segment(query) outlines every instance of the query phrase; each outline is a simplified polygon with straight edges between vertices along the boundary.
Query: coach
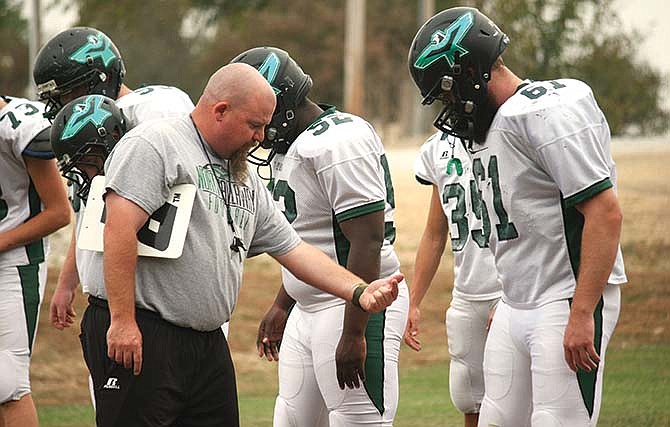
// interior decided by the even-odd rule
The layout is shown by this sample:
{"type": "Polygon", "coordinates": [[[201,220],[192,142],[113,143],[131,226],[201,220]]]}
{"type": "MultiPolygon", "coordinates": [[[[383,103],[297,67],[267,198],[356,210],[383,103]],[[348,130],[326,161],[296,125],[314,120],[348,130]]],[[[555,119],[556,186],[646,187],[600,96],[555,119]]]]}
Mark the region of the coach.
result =
{"type": "Polygon", "coordinates": [[[104,254],[93,259],[92,277],[83,278],[91,287],[90,303],[82,321],[82,349],[94,382],[98,426],[216,425],[239,426],[235,376],[229,349],[219,325],[229,320],[238,298],[244,258],[267,252],[302,280],[361,306],[366,311],[381,311],[396,298],[401,274],[366,285],[361,279],[332,262],[327,256],[301,241],[273,202],[257,175],[247,173],[246,154],[253,145],[264,138],[264,127],[270,122],[275,106],[275,93],[259,72],[245,64],[231,64],[214,72],[191,116],[151,121],[137,127],[123,137],[106,163],[106,222],[104,236],[104,254]],[[151,215],[167,201],[171,188],[182,183],[197,186],[182,255],[176,259],[137,257],[137,234],[151,215]]]}

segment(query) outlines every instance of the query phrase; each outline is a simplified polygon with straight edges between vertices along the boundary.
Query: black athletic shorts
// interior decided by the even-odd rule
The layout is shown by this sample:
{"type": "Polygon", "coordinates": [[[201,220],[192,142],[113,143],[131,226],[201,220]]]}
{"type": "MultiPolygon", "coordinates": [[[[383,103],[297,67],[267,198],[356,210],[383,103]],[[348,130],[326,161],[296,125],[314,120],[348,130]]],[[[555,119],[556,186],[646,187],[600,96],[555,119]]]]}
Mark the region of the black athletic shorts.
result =
{"type": "Polygon", "coordinates": [[[110,316],[106,300],[89,297],[89,304],[82,319],[80,336],[84,358],[92,377],[96,404],[96,422],[99,427],[171,426],[176,427],[204,426],[239,427],[239,416],[234,368],[226,340],[221,328],[207,333],[176,326],[160,318],[158,314],[149,310],[136,309],[136,320],[142,334],[143,344],[143,360],[141,374],[137,376],[108,357],[106,334],[110,324],[110,316]]]}

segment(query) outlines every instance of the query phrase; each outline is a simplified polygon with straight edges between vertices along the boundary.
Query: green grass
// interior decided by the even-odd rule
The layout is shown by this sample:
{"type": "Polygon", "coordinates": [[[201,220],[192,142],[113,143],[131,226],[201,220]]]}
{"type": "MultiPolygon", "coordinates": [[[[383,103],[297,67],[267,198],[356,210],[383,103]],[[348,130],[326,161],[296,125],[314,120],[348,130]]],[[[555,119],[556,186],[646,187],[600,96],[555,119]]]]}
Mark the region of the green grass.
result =
{"type": "MultiPolygon", "coordinates": [[[[670,426],[670,355],[670,344],[621,348],[611,347],[608,352],[603,401],[599,425],[610,427],[649,426],[670,426]]],[[[461,416],[453,407],[449,399],[448,388],[448,361],[404,369],[401,364],[400,385],[400,403],[395,425],[399,427],[461,426],[461,416]]],[[[259,391],[241,392],[239,397],[242,427],[271,426],[275,392],[264,387],[259,391]]],[[[38,411],[42,427],[89,427],[93,425],[93,412],[89,405],[41,406],[38,411]]],[[[238,375],[238,382],[243,382],[244,378],[238,375]]]]}
{"type": "Polygon", "coordinates": [[[400,402],[394,425],[399,426],[419,426],[423,427],[436,426],[453,426],[462,425],[462,416],[452,405],[449,395],[448,371],[449,361],[444,361],[434,364],[414,367],[407,369],[403,369],[401,359],[400,376],[400,402]]]}
{"type": "Polygon", "coordinates": [[[37,408],[40,424],[40,426],[61,427],[91,427],[95,425],[93,407],[89,404],[77,404],[75,405],[67,405],[41,406],[37,408]]]}
{"type": "Polygon", "coordinates": [[[670,345],[643,346],[609,350],[607,354],[604,383],[603,402],[599,424],[603,426],[623,427],[634,426],[670,426],[670,345]]]}

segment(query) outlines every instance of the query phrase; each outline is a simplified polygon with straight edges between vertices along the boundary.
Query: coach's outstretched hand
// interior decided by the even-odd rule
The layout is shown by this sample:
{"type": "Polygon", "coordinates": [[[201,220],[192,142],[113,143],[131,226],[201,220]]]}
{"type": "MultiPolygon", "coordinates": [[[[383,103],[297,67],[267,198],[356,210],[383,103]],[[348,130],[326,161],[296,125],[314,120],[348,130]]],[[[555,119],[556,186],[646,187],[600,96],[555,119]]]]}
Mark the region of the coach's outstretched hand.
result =
{"type": "Polygon", "coordinates": [[[398,283],[404,279],[404,275],[402,273],[398,273],[391,276],[373,281],[361,294],[359,302],[362,309],[367,312],[372,313],[379,313],[394,302],[398,295],[398,283]]]}

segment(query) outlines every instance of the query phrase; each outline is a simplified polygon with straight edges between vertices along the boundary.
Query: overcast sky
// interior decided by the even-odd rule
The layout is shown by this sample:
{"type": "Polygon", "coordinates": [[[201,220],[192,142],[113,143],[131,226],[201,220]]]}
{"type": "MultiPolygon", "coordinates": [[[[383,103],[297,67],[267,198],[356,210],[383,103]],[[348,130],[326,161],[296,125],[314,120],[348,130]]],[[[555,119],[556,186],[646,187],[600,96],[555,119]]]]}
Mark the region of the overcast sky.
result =
{"type": "Polygon", "coordinates": [[[618,13],[627,29],[636,29],[642,31],[646,37],[641,50],[642,57],[667,74],[670,74],[670,50],[668,46],[670,42],[670,1],[666,0],[639,0],[635,1],[627,0],[616,0],[615,3],[618,13]]]}

